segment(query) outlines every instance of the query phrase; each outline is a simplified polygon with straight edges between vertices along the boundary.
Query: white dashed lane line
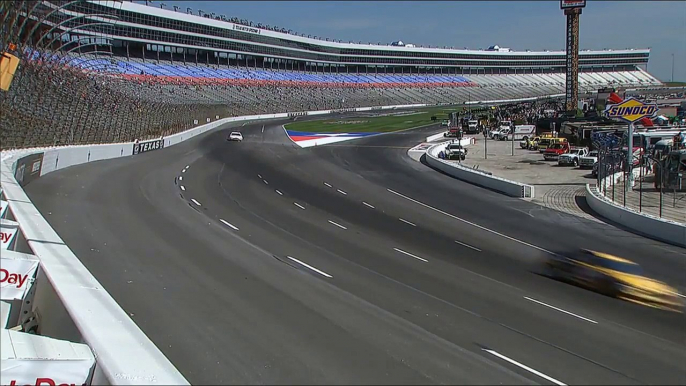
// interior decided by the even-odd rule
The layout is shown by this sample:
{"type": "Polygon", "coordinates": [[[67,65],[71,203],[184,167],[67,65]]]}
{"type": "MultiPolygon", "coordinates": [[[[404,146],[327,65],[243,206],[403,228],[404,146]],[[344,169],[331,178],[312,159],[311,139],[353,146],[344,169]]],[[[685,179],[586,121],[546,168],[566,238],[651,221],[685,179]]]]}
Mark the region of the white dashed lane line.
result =
{"type": "Polygon", "coordinates": [[[181,184],[180,188],[183,192],[184,191],[186,190],[184,186],[182,185],[181,184]]]}
{"type": "Polygon", "coordinates": [[[276,193],[282,196],[283,196],[283,193],[278,190],[275,190],[276,193]]]}
{"type": "Polygon", "coordinates": [[[192,202],[198,206],[202,206],[201,205],[197,200],[193,199],[191,199],[192,202]]]}
{"type": "Polygon", "coordinates": [[[501,354],[493,350],[482,348],[482,350],[501,359],[521,368],[529,372],[558,385],[562,386],[566,386],[566,384],[556,379],[546,375],[536,370],[516,361],[501,354]]]}
{"type": "Polygon", "coordinates": [[[346,230],[348,229],[344,226],[330,220],[328,220],[329,224],[330,222],[331,224],[341,228],[345,230],[346,230]]]}
{"type": "Polygon", "coordinates": [[[295,203],[293,204],[303,210],[305,210],[305,207],[297,203],[295,203]]]}
{"type": "Polygon", "coordinates": [[[410,225],[416,227],[416,224],[413,223],[408,221],[401,218],[399,218],[400,221],[410,225]]]}
{"type": "Polygon", "coordinates": [[[222,219],[219,220],[224,224],[237,231],[239,230],[239,228],[226,221],[222,219]]]}
{"type": "Polygon", "coordinates": [[[263,179],[263,182],[267,185],[268,185],[268,181],[263,179]]]}
{"type": "Polygon", "coordinates": [[[286,256],[286,257],[295,262],[319,274],[328,278],[332,278],[332,276],[326,273],[301,261],[290,256],[286,256]]]}
{"type": "Polygon", "coordinates": [[[471,249],[477,251],[481,252],[482,250],[473,246],[467,244],[459,241],[455,240],[455,244],[456,243],[463,246],[471,249]]]}
{"type": "Polygon", "coordinates": [[[262,179],[262,177],[259,173],[258,176],[257,174],[258,178],[262,179]]]}
{"type": "Polygon", "coordinates": [[[326,182],[324,182],[324,185],[330,188],[332,188],[332,185],[326,182]]]}
{"type": "Polygon", "coordinates": [[[555,310],[583,320],[594,324],[597,324],[598,322],[573,313],[556,307],[542,302],[525,296],[524,299],[525,299],[530,301],[544,306],[555,310]]]}
{"type": "Polygon", "coordinates": [[[397,248],[392,248],[396,251],[403,254],[407,255],[424,262],[428,262],[429,261],[425,259],[410,253],[397,248]]]}
{"type": "Polygon", "coordinates": [[[181,172],[181,173],[185,173],[187,169],[183,169],[181,172]]]}
{"type": "Polygon", "coordinates": [[[347,195],[347,193],[339,189],[337,189],[337,193],[338,192],[344,195],[347,195]]]}
{"type": "Polygon", "coordinates": [[[372,205],[368,203],[364,202],[362,202],[364,205],[370,208],[374,209],[376,208],[372,205]]]}
{"type": "Polygon", "coordinates": [[[179,176],[179,181],[182,181],[183,180],[183,176],[179,176]]]}
{"type": "Polygon", "coordinates": [[[499,236],[507,239],[530,247],[553,255],[557,256],[558,254],[540,247],[501,233],[472,222],[461,218],[441,210],[392,190],[387,188],[387,191],[398,196],[417,204],[427,208],[454,219],[499,236]]]}
{"type": "Polygon", "coordinates": [[[187,165],[186,164],[185,169],[187,169],[191,166],[187,165]]]}

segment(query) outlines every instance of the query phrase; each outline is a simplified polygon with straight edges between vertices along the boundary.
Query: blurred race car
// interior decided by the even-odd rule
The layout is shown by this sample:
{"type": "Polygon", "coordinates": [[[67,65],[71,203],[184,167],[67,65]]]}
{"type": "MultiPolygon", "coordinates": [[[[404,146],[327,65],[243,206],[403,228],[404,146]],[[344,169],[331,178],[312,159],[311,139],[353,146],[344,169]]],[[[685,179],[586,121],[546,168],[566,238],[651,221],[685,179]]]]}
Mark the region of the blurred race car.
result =
{"type": "Polygon", "coordinates": [[[677,290],[662,282],[645,277],[640,266],[634,262],[601,252],[583,249],[570,257],[553,257],[545,262],[545,274],[550,277],[572,283],[595,291],[610,296],[648,306],[680,312],[683,307],[683,303],[679,297],[677,290]]]}
{"type": "Polygon", "coordinates": [[[239,132],[231,132],[227,138],[227,141],[242,141],[243,139],[243,137],[241,133],[239,132]]]}

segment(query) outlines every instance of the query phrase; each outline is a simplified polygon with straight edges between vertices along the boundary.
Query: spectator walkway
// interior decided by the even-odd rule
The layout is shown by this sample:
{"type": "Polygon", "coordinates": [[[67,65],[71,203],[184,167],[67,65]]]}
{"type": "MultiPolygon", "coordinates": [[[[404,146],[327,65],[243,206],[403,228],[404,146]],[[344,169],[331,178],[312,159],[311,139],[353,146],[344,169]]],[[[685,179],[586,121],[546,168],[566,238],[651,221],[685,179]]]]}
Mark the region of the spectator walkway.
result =
{"type": "MultiPolygon", "coordinates": [[[[686,192],[663,191],[662,212],[660,217],[660,194],[658,190],[654,188],[652,181],[642,181],[640,190],[638,182],[632,191],[626,192],[626,200],[624,194],[624,185],[621,181],[614,186],[614,201],[619,205],[624,206],[626,201],[626,207],[644,213],[670,220],[682,223],[686,223],[686,192]]],[[[608,185],[606,197],[613,199],[613,187],[608,185]]]]}

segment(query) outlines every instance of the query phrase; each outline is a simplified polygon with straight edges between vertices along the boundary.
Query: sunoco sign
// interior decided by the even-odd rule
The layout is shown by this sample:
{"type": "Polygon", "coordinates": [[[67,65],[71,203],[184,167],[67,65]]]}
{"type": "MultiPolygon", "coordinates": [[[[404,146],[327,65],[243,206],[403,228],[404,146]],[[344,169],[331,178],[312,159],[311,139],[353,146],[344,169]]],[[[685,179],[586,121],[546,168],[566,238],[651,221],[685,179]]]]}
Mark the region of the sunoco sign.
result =
{"type": "Polygon", "coordinates": [[[620,119],[630,123],[635,122],[647,117],[653,117],[658,110],[657,104],[647,104],[635,98],[630,98],[618,104],[608,105],[604,111],[607,117],[610,118],[620,119]]]}

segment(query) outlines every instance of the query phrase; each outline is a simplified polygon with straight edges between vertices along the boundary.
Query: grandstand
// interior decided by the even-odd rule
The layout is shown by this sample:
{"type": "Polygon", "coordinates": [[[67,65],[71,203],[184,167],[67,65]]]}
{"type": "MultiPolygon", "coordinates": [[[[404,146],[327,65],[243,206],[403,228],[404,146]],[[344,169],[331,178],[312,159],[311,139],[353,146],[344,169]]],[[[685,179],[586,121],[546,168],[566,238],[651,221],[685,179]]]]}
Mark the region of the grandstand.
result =
{"type": "MultiPolygon", "coordinates": [[[[11,43],[25,43],[15,53],[23,59],[10,92],[0,94],[0,107],[7,113],[0,117],[2,148],[126,141],[170,134],[211,117],[422,103],[449,104],[541,97],[563,94],[565,89],[564,52],[521,52],[510,50],[465,50],[421,47],[412,45],[380,45],[338,42],[297,35],[285,30],[256,26],[247,21],[206,14],[194,15],[189,8],[186,13],[131,2],[111,1],[3,2],[3,50],[11,43]]],[[[633,49],[617,51],[581,51],[579,85],[581,93],[607,87],[637,88],[660,86],[660,82],[646,71],[650,50],[633,49]]]]}

